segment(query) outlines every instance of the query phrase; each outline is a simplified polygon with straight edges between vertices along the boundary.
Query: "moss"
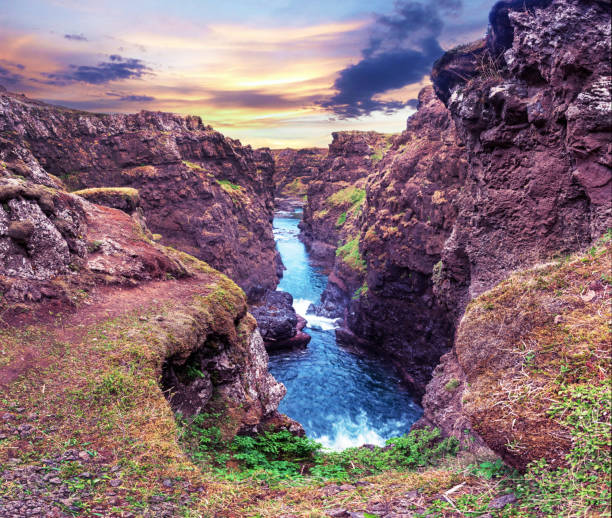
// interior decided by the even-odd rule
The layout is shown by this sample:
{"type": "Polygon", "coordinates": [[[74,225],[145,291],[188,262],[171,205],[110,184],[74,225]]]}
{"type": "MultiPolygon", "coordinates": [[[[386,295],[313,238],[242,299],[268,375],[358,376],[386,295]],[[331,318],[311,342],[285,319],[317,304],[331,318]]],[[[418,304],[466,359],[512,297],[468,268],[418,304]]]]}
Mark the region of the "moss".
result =
{"type": "Polygon", "coordinates": [[[229,181],[230,180],[217,180],[217,183],[227,192],[239,191],[242,190],[242,187],[229,181]]]}
{"type": "Polygon", "coordinates": [[[373,164],[376,164],[382,160],[383,156],[383,151],[379,149],[370,155],[370,160],[371,160],[373,164]]]}
{"type": "Polygon", "coordinates": [[[352,269],[360,273],[365,273],[366,269],[366,264],[361,256],[359,248],[359,237],[350,240],[336,250],[336,256],[340,258],[344,263],[352,269]]]}
{"type": "Polygon", "coordinates": [[[468,307],[458,332],[455,346],[460,363],[465,366],[470,385],[464,395],[464,410],[482,437],[519,467],[525,467],[529,462],[544,458],[555,467],[562,466],[571,447],[569,430],[558,419],[546,418],[555,402],[563,398],[563,390],[602,385],[610,377],[609,345],[612,339],[609,324],[611,318],[609,296],[600,279],[611,270],[611,245],[601,241],[588,253],[549,263],[519,272],[473,301],[468,307]],[[521,428],[513,427],[511,423],[521,421],[521,428]]]}
{"type": "Polygon", "coordinates": [[[94,199],[101,196],[119,196],[134,201],[138,201],[139,197],[139,193],[137,189],[126,187],[100,187],[98,188],[89,188],[76,191],[73,191],[73,194],[81,196],[87,199],[91,198],[94,199]]]}
{"type": "Polygon", "coordinates": [[[350,206],[354,208],[361,205],[365,201],[366,192],[365,190],[354,186],[349,186],[331,195],[326,201],[327,205],[334,207],[350,206]]]}
{"type": "Polygon", "coordinates": [[[447,382],[444,387],[446,391],[451,392],[452,392],[458,388],[460,384],[459,380],[455,378],[453,378],[447,382]]]}
{"type": "Polygon", "coordinates": [[[352,300],[357,300],[362,297],[366,296],[369,290],[368,286],[367,281],[363,281],[365,282],[353,293],[352,300]]]}
{"type": "Polygon", "coordinates": [[[306,183],[304,183],[304,177],[298,177],[288,184],[281,190],[281,194],[285,196],[295,196],[297,197],[306,195],[306,192],[308,187],[306,183]]]}
{"type": "Polygon", "coordinates": [[[184,160],[181,162],[186,166],[193,170],[200,171],[204,171],[204,168],[196,163],[184,160]]]}
{"type": "Polygon", "coordinates": [[[340,227],[343,226],[346,221],[347,217],[347,212],[345,211],[339,216],[336,222],[336,227],[340,227]]]}

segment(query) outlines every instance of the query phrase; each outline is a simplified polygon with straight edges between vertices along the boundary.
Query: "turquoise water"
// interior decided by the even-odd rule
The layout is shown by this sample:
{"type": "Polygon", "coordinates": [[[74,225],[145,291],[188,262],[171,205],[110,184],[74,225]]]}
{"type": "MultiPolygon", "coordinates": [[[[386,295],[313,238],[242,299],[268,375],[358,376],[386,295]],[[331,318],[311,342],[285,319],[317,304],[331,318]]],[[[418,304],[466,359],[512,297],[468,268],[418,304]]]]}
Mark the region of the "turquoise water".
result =
{"type": "Polygon", "coordinates": [[[335,450],[367,443],[382,445],[386,439],[406,433],[422,412],[392,366],[378,358],[358,356],[338,346],[335,339],[336,323],[332,320],[305,313],[309,304],[318,301],[328,279],[320,270],[311,265],[305,248],[298,238],[299,214],[274,218],[274,230],[278,249],[287,268],[278,288],[293,294],[296,311],[308,320],[307,332],[313,337],[305,350],[271,353],[269,368],[273,375],[287,387],[287,394],[280,405],[279,410],[301,423],[309,436],[335,450]]]}

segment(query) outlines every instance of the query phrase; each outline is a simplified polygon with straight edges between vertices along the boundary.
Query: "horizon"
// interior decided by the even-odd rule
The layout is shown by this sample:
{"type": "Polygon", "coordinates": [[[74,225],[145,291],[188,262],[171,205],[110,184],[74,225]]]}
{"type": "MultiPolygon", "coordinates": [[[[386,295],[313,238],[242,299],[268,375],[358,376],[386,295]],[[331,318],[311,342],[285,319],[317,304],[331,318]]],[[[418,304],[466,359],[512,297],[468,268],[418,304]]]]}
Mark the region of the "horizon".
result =
{"type": "Polygon", "coordinates": [[[431,65],[445,50],[485,35],[491,0],[435,0],[427,2],[376,0],[363,7],[355,0],[345,0],[328,6],[319,0],[303,5],[295,0],[274,0],[261,7],[253,0],[243,0],[230,6],[189,0],[176,5],[165,1],[123,3],[115,0],[100,4],[70,0],[25,0],[0,12],[0,82],[6,89],[51,104],[98,113],[134,113],[142,110],[171,112],[198,116],[223,134],[254,147],[286,148],[327,147],[334,131],[369,130],[397,134],[404,129],[420,89],[428,84],[431,65]]]}

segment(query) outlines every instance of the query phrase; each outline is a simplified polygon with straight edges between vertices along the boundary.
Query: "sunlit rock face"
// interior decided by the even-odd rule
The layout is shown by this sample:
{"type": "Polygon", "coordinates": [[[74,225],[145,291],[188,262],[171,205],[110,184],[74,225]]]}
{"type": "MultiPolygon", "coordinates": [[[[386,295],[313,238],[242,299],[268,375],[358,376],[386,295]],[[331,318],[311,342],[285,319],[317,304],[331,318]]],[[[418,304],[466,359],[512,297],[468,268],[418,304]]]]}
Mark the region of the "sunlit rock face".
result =
{"type": "Polygon", "coordinates": [[[554,1],[525,10],[521,7],[506,8],[505,15],[494,19],[511,27],[494,26],[486,42],[491,52],[501,51],[495,64],[480,70],[479,74],[466,84],[456,86],[449,95],[448,105],[467,153],[469,165],[467,179],[457,200],[458,216],[451,239],[445,244],[438,293],[448,300],[448,308],[459,318],[468,301],[518,268],[546,258],[552,253],[566,253],[584,247],[610,226],[612,205],[612,162],[609,145],[612,123],[610,116],[610,27],[609,2],[554,1]],[[508,48],[498,36],[512,33],[508,48]]]}
{"type": "MultiPolygon", "coordinates": [[[[555,462],[562,462],[567,442],[547,443],[548,433],[541,414],[516,418],[522,424],[515,430],[525,438],[541,437],[522,453],[510,452],[499,436],[504,432],[507,443],[512,420],[504,418],[497,423],[481,407],[493,383],[510,387],[515,365],[507,362],[508,340],[518,343],[536,326],[553,329],[565,317],[554,315],[584,303],[574,297],[566,303],[548,293],[533,294],[531,314],[521,313],[510,303],[504,315],[485,315],[498,301],[484,301],[479,311],[464,312],[470,301],[520,269],[589,247],[612,223],[612,159],[609,145],[612,135],[610,96],[610,1],[557,0],[550,2],[535,2],[527,9],[505,1],[503,15],[496,19],[486,43],[490,52],[500,51],[498,65],[481,70],[470,81],[456,84],[447,93],[448,106],[467,154],[468,172],[455,203],[458,214],[450,238],[446,241],[434,285],[434,295],[444,304],[459,326],[455,346],[436,370],[423,401],[426,421],[442,428],[446,433],[462,436],[469,426],[477,427],[488,445],[516,466],[523,468],[529,460],[546,454],[555,462]],[[491,351],[491,359],[480,361],[485,351],[491,351]],[[509,41],[498,37],[501,33],[513,35],[509,41]],[[482,329],[473,327],[477,313],[482,329]],[[449,384],[461,386],[458,390],[449,390],[449,384]]],[[[595,302],[601,288],[596,282],[592,287],[595,302]]],[[[441,82],[435,87],[442,91],[449,86],[441,82]]],[[[439,62],[451,68],[452,59],[439,62]]],[[[524,296],[529,290],[527,284],[521,284],[524,296]]],[[[504,295],[504,287],[497,287],[497,294],[504,295]]],[[[502,297],[499,302],[503,308],[508,301],[502,297]]],[[[517,289],[510,283],[501,286],[517,289]]],[[[467,442],[482,445],[481,440],[467,442]]]]}
{"type": "Polygon", "coordinates": [[[360,226],[360,250],[365,260],[367,272],[357,297],[352,297],[347,317],[347,325],[355,335],[392,356],[417,394],[421,395],[441,354],[450,348],[453,331],[452,322],[432,291],[434,273],[438,267],[445,240],[450,236],[457,213],[454,203],[466,175],[466,160],[449,113],[429,86],[420,92],[418,112],[408,120],[407,129],[391,141],[391,145],[367,181],[367,194],[360,226]]]}
{"type": "Polygon", "coordinates": [[[222,135],[202,123],[201,118],[157,112],[142,112],[131,115],[114,114],[108,115],[87,113],[51,106],[8,93],[0,93],[0,157],[10,171],[51,187],[57,187],[64,183],[71,189],[99,187],[130,187],[138,190],[142,209],[152,233],[161,234],[161,241],[199,257],[236,280],[250,298],[255,299],[276,286],[278,261],[271,229],[274,188],[274,160],[267,150],[254,150],[222,135]]]}

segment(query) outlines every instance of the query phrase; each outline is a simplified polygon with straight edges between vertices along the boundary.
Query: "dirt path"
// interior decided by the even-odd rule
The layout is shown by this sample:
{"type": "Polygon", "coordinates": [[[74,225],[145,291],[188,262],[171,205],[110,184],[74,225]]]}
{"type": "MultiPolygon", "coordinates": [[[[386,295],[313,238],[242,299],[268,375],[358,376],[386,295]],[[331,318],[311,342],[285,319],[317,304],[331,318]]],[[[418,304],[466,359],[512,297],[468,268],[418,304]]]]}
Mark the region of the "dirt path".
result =
{"type": "MultiPolygon", "coordinates": [[[[63,342],[77,343],[83,339],[90,327],[100,322],[123,315],[137,309],[143,310],[154,305],[172,302],[181,303],[194,294],[205,294],[210,291],[207,285],[213,280],[213,276],[201,275],[185,279],[162,281],[152,281],[133,287],[98,287],[90,298],[80,303],[78,307],[63,307],[63,311],[54,311],[49,315],[50,311],[43,306],[34,314],[24,315],[19,328],[23,329],[29,326],[34,326],[45,334],[44,349],[31,347],[27,345],[7,364],[0,367],[0,387],[6,387],[31,369],[43,369],[51,363],[51,353],[55,347],[63,342]]],[[[4,345],[0,344],[0,353],[4,345]]]]}

